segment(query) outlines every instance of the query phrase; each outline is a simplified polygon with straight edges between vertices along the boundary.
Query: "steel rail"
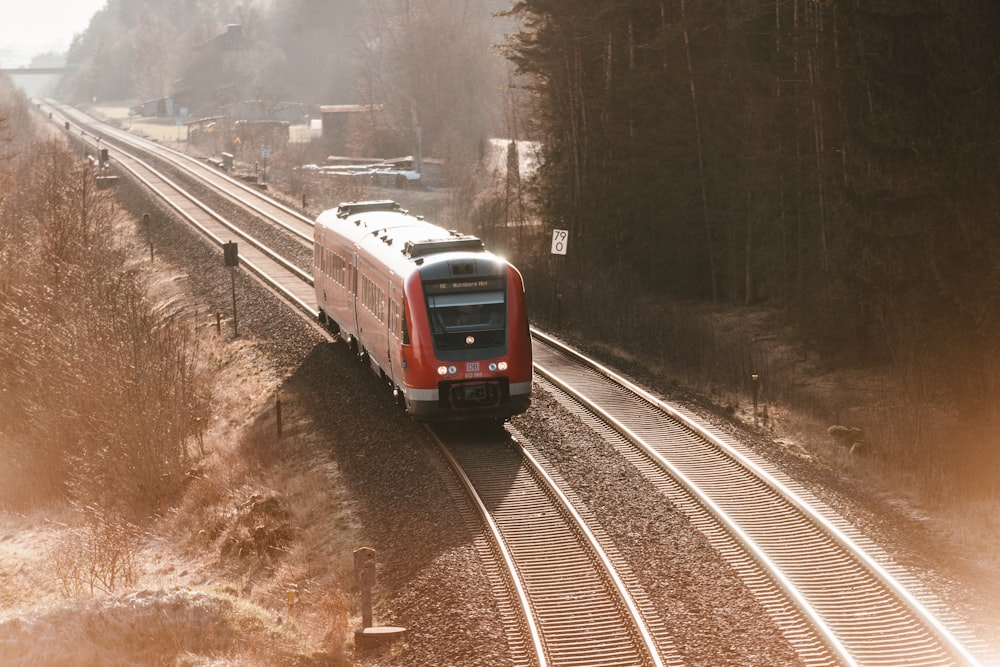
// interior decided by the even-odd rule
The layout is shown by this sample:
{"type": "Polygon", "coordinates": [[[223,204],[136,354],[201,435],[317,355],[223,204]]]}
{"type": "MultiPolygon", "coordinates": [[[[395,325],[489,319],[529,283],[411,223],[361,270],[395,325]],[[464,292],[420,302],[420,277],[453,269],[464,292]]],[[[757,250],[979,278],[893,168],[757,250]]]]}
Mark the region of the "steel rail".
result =
{"type": "MultiPolygon", "coordinates": [[[[595,531],[586,526],[587,521],[560,484],[517,437],[502,441],[468,443],[464,436],[446,438],[439,435],[497,525],[500,539],[506,544],[536,620],[541,641],[550,663],[566,667],[590,667],[616,665],[663,667],[664,663],[647,621],[612,557],[608,555],[595,531]]],[[[647,604],[648,615],[656,614],[647,604]]]]}
{"type": "Polygon", "coordinates": [[[547,657],[536,618],[523,581],[519,574],[517,567],[498,525],[464,469],[432,427],[425,425],[425,431],[436,445],[465,490],[489,532],[493,549],[498,552],[506,574],[506,579],[520,606],[520,611],[534,654],[535,661],[538,667],[548,667],[547,657]]]}

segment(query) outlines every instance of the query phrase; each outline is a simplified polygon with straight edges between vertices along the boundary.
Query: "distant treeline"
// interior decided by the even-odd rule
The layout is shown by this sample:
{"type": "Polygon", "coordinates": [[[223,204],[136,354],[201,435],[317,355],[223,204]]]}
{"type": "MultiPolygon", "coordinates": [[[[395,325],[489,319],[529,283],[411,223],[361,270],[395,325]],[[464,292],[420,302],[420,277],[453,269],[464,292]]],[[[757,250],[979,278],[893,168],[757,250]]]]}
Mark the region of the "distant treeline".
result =
{"type": "Polygon", "coordinates": [[[288,106],[310,108],[317,118],[320,105],[374,104],[383,112],[376,135],[352,137],[358,155],[388,157],[417,153],[418,136],[425,154],[446,158],[458,152],[474,153],[479,140],[503,126],[502,91],[505,62],[495,49],[509,21],[492,14],[507,5],[506,0],[282,0],[110,0],[69,48],[68,59],[75,72],[62,80],[59,95],[64,100],[101,103],[172,98],[175,111],[183,108],[194,117],[224,116],[229,108],[249,102],[274,115],[288,106]]]}

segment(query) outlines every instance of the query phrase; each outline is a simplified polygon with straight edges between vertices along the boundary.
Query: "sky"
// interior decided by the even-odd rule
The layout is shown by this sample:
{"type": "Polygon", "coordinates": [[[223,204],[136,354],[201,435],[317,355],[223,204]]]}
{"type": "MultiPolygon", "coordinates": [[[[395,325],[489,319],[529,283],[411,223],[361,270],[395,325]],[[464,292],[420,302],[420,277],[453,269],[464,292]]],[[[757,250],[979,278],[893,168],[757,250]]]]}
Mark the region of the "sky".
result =
{"type": "Polygon", "coordinates": [[[49,51],[66,52],[75,34],[83,32],[89,24],[91,17],[105,5],[106,0],[0,0],[0,64],[4,67],[20,67],[28,64],[33,56],[49,51]]]}

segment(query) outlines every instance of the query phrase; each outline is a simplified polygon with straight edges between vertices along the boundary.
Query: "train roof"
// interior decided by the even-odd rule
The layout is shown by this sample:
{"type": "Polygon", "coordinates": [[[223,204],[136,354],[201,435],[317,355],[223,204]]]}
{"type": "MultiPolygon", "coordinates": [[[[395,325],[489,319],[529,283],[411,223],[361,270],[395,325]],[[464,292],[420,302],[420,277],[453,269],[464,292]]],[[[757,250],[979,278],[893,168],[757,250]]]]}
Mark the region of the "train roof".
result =
{"type": "Polygon", "coordinates": [[[397,273],[405,273],[420,265],[446,254],[453,257],[455,253],[482,255],[484,259],[497,260],[496,256],[486,250],[482,240],[477,237],[446,229],[428,222],[421,217],[411,215],[394,201],[380,200],[342,203],[336,208],[324,212],[317,218],[317,224],[329,229],[365,249],[397,273]]]}

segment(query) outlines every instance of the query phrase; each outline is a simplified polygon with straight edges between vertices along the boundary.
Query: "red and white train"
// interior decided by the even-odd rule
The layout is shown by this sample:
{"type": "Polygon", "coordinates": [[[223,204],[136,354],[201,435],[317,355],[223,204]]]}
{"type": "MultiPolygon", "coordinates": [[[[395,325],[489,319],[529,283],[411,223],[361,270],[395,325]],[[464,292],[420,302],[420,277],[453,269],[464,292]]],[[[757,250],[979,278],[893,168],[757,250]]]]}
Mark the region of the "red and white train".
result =
{"type": "Polygon", "coordinates": [[[392,386],[398,401],[418,420],[506,419],[528,409],[532,384],[531,345],[522,277],[513,265],[486,250],[480,239],[441,228],[409,214],[393,201],[346,202],[321,214],[315,223],[314,278],[320,321],[338,333],[392,386]]]}

